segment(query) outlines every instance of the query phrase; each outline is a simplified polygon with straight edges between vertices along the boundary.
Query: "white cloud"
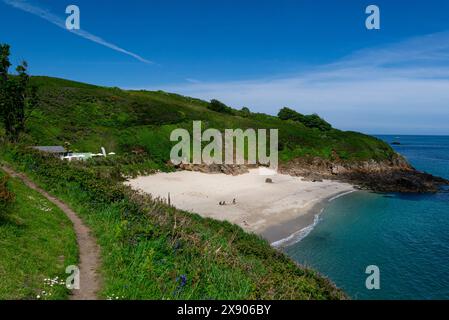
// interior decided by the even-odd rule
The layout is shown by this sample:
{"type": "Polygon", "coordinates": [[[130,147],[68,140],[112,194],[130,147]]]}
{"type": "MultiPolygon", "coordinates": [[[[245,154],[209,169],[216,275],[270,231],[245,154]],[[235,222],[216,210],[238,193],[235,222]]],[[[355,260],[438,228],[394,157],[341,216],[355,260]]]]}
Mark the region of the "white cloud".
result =
{"type": "Polygon", "coordinates": [[[254,111],[275,114],[282,106],[289,106],[303,113],[318,113],[327,119],[337,127],[350,130],[360,130],[373,133],[396,133],[449,134],[449,32],[445,32],[416,38],[385,47],[361,50],[334,63],[317,67],[311,70],[293,76],[230,82],[206,82],[182,84],[167,86],[162,89],[205,99],[215,98],[235,107],[248,106],[254,111]]]}
{"type": "Polygon", "coordinates": [[[13,7],[29,13],[39,17],[57,26],[75,34],[81,37],[94,42],[121,53],[125,54],[134,58],[142,62],[149,64],[154,63],[134,53],[124,49],[97,36],[86,31],[81,29],[79,30],[67,30],[65,24],[65,20],[64,20],[45,9],[36,6],[31,4],[24,0],[3,0],[4,3],[13,7]]]}

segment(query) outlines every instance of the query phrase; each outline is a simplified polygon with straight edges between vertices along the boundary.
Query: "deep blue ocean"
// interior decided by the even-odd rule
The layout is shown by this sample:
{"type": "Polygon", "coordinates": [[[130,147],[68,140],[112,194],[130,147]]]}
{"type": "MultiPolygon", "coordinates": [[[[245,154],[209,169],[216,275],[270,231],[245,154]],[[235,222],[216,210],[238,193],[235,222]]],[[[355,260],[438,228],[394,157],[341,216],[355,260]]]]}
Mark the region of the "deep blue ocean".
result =
{"type": "MultiPolygon", "coordinates": [[[[360,191],[339,198],[330,203],[320,216],[320,221],[310,234],[299,242],[285,249],[286,253],[299,262],[315,269],[329,278],[341,288],[353,299],[449,299],[449,192],[442,191],[436,194],[417,195],[397,194],[379,194],[360,191]],[[380,271],[380,290],[368,290],[365,286],[365,281],[368,276],[365,272],[367,265],[377,265],[380,271]]],[[[401,145],[394,146],[395,150],[404,156],[415,168],[449,179],[449,136],[377,136],[387,142],[398,141],[401,145]]]]}

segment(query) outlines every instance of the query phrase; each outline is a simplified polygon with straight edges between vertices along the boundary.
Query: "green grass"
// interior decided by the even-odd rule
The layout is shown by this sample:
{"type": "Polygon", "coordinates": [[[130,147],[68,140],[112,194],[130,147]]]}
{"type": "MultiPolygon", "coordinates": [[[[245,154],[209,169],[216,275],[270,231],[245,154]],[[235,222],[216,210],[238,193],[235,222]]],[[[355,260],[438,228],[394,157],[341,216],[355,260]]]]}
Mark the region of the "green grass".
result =
{"type": "Polygon", "coordinates": [[[316,272],[297,265],[283,254],[270,247],[269,243],[257,236],[248,234],[236,225],[202,218],[195,214],[176,210],[147,197],[137,197],[133,192],[121,185],[118,177],[122,174],[148,173],[157,170],[171,170],[167,163],[173,143],[169,141],[170,132],[177,127],[192,130],[192,121],[201,119],[204,128],[216,128],[222,130],[229,128],[279,129],[279,153],[281,162],[287,162],[298,157],[318,157],[331,160],[335,157],[350,162],[391,159],[395,153],[388,145],[378,139],[363,134],[332,129],[328,131],[308,128],[298,122],[282,120],[271,115],[240,112],[234,109],[225,114],[209,110],[209,102],[160,91],[127,91],[116,88],[108,88],[48,77],[32,77],[31,82],[38,86],[41,103],[30,119],[21,141],[22,145],[60,145],[69,141],[74,151],[98,152],[100,147],[116,152],[118,156],[81,163],[67,163],[35,153],[17,146],[5,145],[0,150],[0,157],[28,174],[46,189],[61,198],[77,211],[94,232],[102,249],[102,274],[105,279],[101,297],[120,297],[126,299],[338,299],[345,298],[344,294],[316,272]]]}
{"type": "Polygon", "coordinates": [[[79,163],[70,163],[18,148],[5,147],[0,154],[1,158],[15,165],[16,169],[24,171],[42,186],[69,204],[91,228],[97,238],[102,250],[102,273],[104,280],[101,297],[118,297],[125,299],[340,299],[346,296],[329,281],[313,271],[296,265],[291,259],[271,247],[268,242],[255,235],[246,233],[239,227],[230,223],[206,219],[192,213],[180,211],[145,196],[139,196],[123,185],[115,183],[96,168],[87,167],[79,163]]]}
{"type": "MultiPolygon", "coordinates": [[[[17,197],[9,213],[0,216],[0,300],[9,299],[37,299],[38,294],[43,299],[66,299],[69,292],[64,285],[50,285],[43,279],[54,279],[58,277],[63,281],[67,276],[65,272],[66,265],[77,265],[78,253],[75,235],[71,223],[64,213],[38,193],[30,189],[16,179],[10,179],[9,186],[17,197]]],[[[0,176],[4,175],[0,170],[0,176]]]]}
{"type": "Polygon", "coordinates": [[[46,77],[32,77],[31,82],[38,86],[41,101],[39,109],[35,111],[29,120],[27,133],[23,138],[24,143],[44,145],[60,145],[67,141],[75,151],[99,152],[101,146],[122,155],[128,154],[137,149],[143,151],[146,157],[139,167],[144,169],[150,160],[151,165],[164,169],[165,164],[169,159],[170,151],[174,143],[169,141],[170,132],[177,127],[192,130],[192,121],[201,119],[204,128],[231,129],[261,128],[266,129],[274,128],[279,130],[279,152],[281,161],[286,162],[297,157],[319,157],[332,160],[332,154],[337,154],[344,161],[382,160],[391,158],[395,153],[388,145],[376,138],[363,134],[332,129],[328,131],[308,128],[302,124],[294,121],[285,121],[273,116],[257,113],[248,114],[232,109],[232,114],[216,112],[208,108],[209,102],[160,91],[131,91],[95,86],[61,79],[46,77]]]}

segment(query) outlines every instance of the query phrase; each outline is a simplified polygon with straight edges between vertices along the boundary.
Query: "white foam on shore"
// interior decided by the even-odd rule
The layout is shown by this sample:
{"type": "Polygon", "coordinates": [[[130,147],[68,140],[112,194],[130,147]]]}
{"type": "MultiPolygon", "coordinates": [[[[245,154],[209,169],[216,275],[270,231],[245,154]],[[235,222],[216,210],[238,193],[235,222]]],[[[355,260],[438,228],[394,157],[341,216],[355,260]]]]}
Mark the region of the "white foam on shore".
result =
{"type": "Polygon", "coordinates": [[[313,223],[310,225],[298,231],[283,239],[271,243],[271,246],[278,248],[284,246],[293,244],[299,242],[307,236],[314,228],[319,222],[320,220],[320,216],[324,209],[322,209],[319,214],[315,214],[313,223]]]}
{"type": "MultiPolygon", "coordinates": [[[[310,233],[320,221],[320,216],[324,210],[324,207],[319,213],[314,216],[314,220],[312,224],[304,228],[303,228],[287,237],[272,243],[270,245],[276,248],[283,247],[288,245],[292,245],[299,242],[309,235],[310,233]]],[[[341,197],[352,193],[357,190],[351,190],[346,192],[341,193],[329,199],[328,202],[331,202],[341,197]]]]}
{"type": "Polygon", "coordinates": [[[357,190],[352,190],[342,193],[339,194],[329,199],[328,202],[331,202],[341,197],[352,193],[356,191],[357,190]]]}

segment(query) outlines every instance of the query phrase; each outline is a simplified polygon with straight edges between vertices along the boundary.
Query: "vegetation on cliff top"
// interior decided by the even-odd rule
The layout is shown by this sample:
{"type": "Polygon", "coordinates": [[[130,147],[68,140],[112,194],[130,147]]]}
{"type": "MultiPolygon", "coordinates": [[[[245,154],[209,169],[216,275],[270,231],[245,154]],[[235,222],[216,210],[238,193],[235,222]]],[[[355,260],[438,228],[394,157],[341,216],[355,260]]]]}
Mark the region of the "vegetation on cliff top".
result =
{"type": "Polygon", "coordinates": [[[4,144],[0,152],[0,158],[15,166],[17,170],[24,171],[44,188],[50,191],[70,205],[93,231],[101,248],[102,262],[103,287],[100,293],[102,297],[118,297],[122,299],[345,299],[345,294],[334,286],[331,282],[314,271],[297,265],[287,256],[271,247],[268,242],[253,234],[248,234],[239,227],[226,222],[202,218],[195,214],[178,210],[148,196],[140,196],[120,183],[113,183],[114,179],[102,170],[89,164],[78,162],[68,162],[24,148],[4,144]]]}
{"type": "Polygon", "coordinates": [[[300,119],[283,119],[278,117],[259,113],[251,113],[247,107],[241,110],[233,109],[215,100],[210,103],[205,101],[159,91],[133,91],[102,87],[61,79],[45,77],[31,77],[31,84],[38,87],[39,108],[35,109],[27,124],[28,128],[22,140],[28,144],[51,145],[61,145],[65,142],[69,142],[73,150],[86,151],[96,151],[102,146],[119,154],[125,153],[142,155],[148,166],[162,167],[169,158],[170,149],[175,144],[169,140],[170,132],[176,128],[183,128],[192,131],[192,120],[201,120],[205,128],[216,128],[222,130],[228,128],[255,128],[279,128],[279,150],[280,160],[284,162],[298,157],[309,156],[330,159],[337,157],[344,161],[355,161],[372,159],[382,160],[391,158],[394,153],[390,146],[373,137],[358,133],[341,131],[333,128],[316,115],[304,116],[300,119]]]}
{"type": "Polygon", "coordinates": [[[371,159],[382,160],[391,158],[394,153],[389,146],[375,138],[354,132],[344,132],[333,128],[316,115],[304,116],[297,113],[292,119],[251,112],[248,108],[233,109],[216,100],[209,102],[160,91],[127,91],[116,88],[106,88],[67,80],[45,77],[31,77],[30,84],[39,88],[39,107],[34,109],[20,138],[22,145],[56,145],[69,144],[74,151],[96,151],[101,145],[119,154],[112,158],[104,158],[82,163],[67,163],[15,145],[3,143],[0,157],[28,174],[42,186],[65,201],[78,212],[95,233],[102,249],[104,287],[101,293],[102,297],[117,296],[125,298],[185,299],[340,299],[346,296],[327,280],[314,272],[297,265],[258,236],[247,234],[239,227],[228,223],[202,218],[194,214],[177,210],[149,197],[139,196],[119,183],[120,175],[134,169],[165,169],[173,143],[169,141],[171,131],[179,127],[192,130],[192,120],[201,120],[205,128],[252,128],[279,129],[280,160],[285,162],[298,157],[309,156],[347,161],[355,161],[371,159]]]}

